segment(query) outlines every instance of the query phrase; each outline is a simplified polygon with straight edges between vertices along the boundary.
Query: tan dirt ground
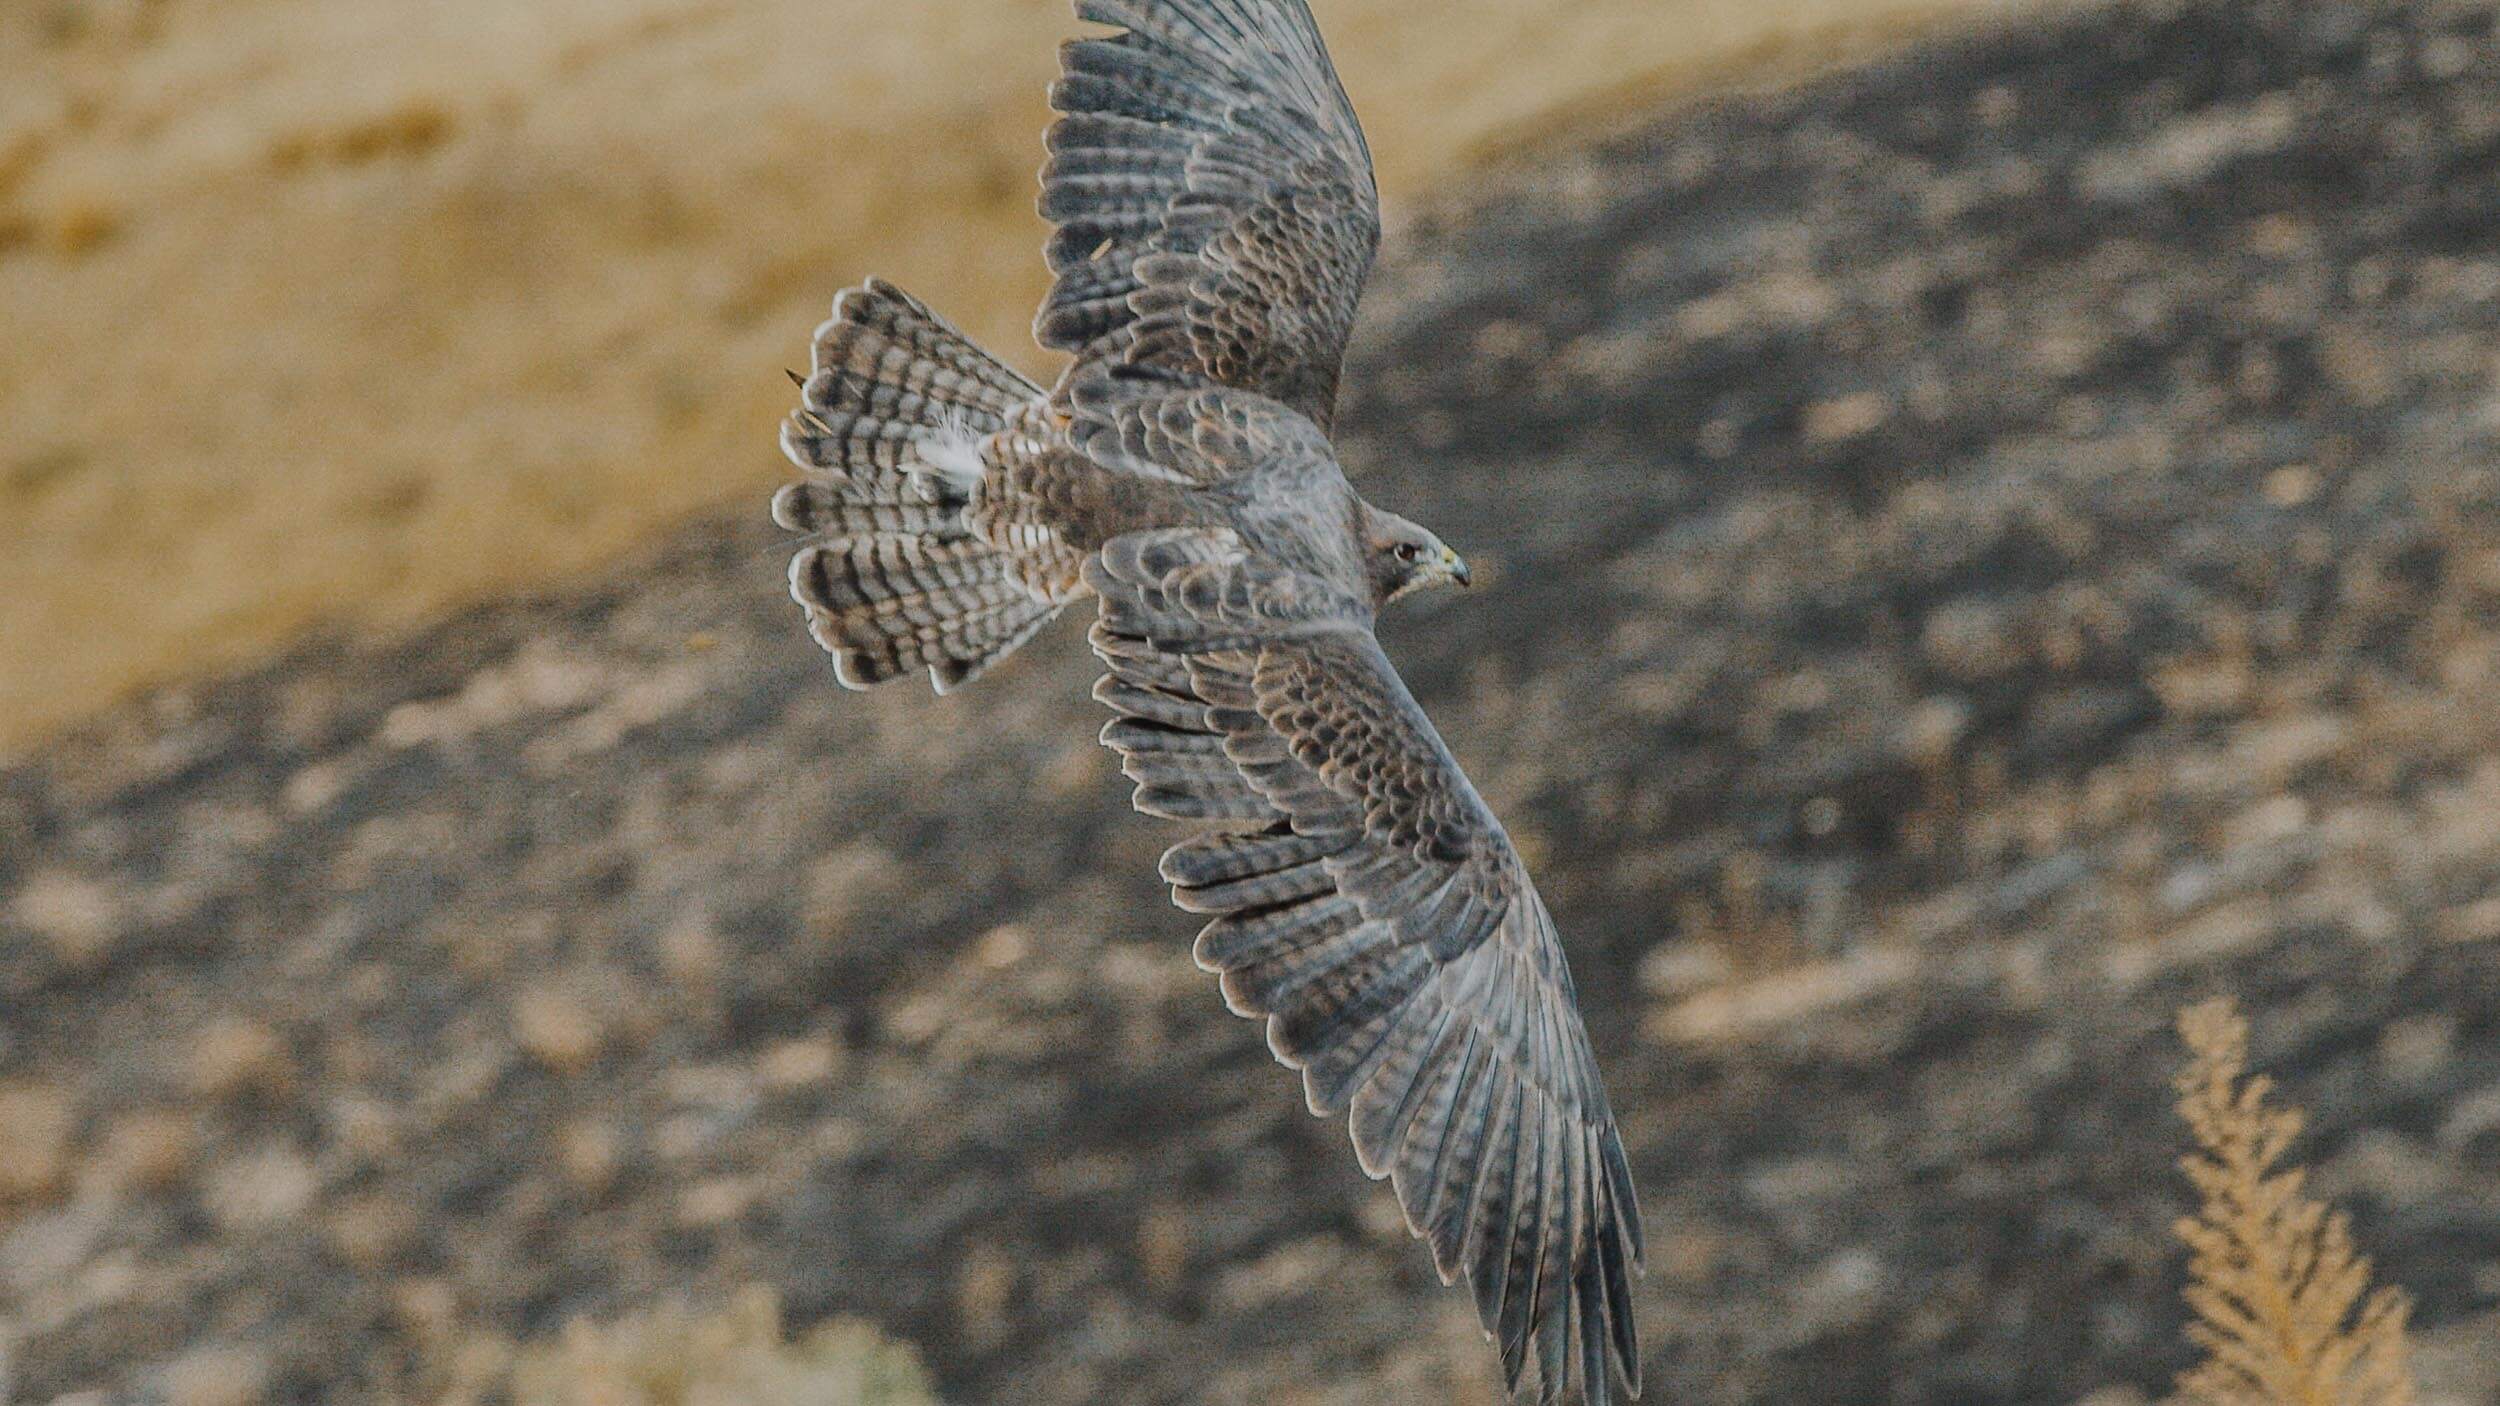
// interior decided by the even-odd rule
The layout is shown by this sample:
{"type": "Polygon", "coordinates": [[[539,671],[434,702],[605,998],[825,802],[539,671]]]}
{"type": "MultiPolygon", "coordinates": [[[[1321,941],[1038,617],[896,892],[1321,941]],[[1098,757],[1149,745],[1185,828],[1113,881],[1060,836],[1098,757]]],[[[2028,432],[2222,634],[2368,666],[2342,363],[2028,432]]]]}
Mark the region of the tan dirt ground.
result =
{"type": "MultiPolygon", "coordinates": [[[[1054,41],[1073,29],[1064,0],[873,4],[866,0],[438,0],[30,0],[0,7],[0,742],[1,754],[144,684],[244,661],[326,619],[398,626],[587,567],[702,507],[754,496],[781,472],[770,438],[807,335],[836,286],[872,270],[924,291],[990,340],[1031,362],[1026,320],[1040,282],[1031,191],[1054,41]]],[[[1671,95],[1783,75],[1964,12],[2004,12],[2027,0],[1434,0],[1320,0],[1318,7],[1371,128],[1392,202],[1411,206],[1455,174],[1536,139],[1671,95]]]]}

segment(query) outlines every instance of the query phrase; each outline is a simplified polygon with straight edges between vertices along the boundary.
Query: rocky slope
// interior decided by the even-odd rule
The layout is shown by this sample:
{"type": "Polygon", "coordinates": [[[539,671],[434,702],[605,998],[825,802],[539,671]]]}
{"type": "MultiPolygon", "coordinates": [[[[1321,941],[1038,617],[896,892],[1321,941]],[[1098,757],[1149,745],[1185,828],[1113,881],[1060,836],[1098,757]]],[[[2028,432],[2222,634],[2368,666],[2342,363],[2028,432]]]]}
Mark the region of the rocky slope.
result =
{"type": "MultiPolygon", "coordinates": [[[[2500,397],[2500,36],[2483,6],[2223,3],[2098,11],[2048,31],[1979,38],[1559,154],[1419,226],[1383,272],[1351,383],[1348,453],[1376,495],[1447,531],[1491,581],[1403,616],[1389,645],[1534,860],[1566,935],[1646,1198],[1653,1262],[1641,1290],[1653,1399],[1682,1402],[2140,1403],[2181,1364],[2170,1014],[2198,994],[2235,992],[2258,1022],[2260,1060],[2315,1117],[2304,1151],[2388,1276],[2419,1296],[2429,1401],[2500,1403],[2500,397]]],[[[1328,1125],[1308,1117],[1253,1026],[1225,1017],[1151,875],[1164,831],[1124,812],[1074,629],[957,699],[841,695],[779,592],[780,548],[751,513],[691,532],[597,587],[473,614],[401,644],[338,640],[244,677],[147,699],[0,777],[0,1299],[20,1397],[431,1401],[504,1342],[668,1296],[775,1286],[797,1322],[861,1316],[916,1344],[955,1402],[1494,1400],[1488,1352],[1328,1125]]]]}

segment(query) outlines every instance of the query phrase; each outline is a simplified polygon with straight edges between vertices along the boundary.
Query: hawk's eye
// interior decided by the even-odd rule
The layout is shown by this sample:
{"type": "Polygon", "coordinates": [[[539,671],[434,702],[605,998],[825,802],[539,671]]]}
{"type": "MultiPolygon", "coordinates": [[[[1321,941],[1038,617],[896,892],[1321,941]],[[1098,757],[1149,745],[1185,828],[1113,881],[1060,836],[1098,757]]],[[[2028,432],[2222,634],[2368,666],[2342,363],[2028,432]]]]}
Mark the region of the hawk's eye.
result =
{"type": "Polygon", "coordinates": [[[1420,562],[1425,554],[1421,545],[1413,542],[1401,542],[1394,547],[1394,554],[1400,561],[1410,564],[1420,562]]]}

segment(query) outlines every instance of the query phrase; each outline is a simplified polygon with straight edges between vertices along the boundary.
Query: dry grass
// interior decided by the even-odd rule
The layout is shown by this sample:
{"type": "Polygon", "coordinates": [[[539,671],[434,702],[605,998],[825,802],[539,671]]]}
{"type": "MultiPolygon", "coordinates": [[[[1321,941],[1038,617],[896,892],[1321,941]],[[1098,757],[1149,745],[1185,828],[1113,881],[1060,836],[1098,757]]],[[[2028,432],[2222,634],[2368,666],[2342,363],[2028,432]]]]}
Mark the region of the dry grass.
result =
{"type": "MultiPolygon", "coordinates": [[[[1067,1],[550,0],[544,3],[251,0],[0,5],[0,301],[11,335],[0,349],[0,752],[148,682],[245,661],[318,621],[401,626],[601,564],[665,525],[720,502],[756,503],[781,471],[771,438],[807,337],[837,286],[876,271],[935,297],[970,329],[1031,365],[1028,323],[1042,280],[1033,180],[1056,41],[1075,28],[1067,1]]],[[[1956,12],[2015,8],[2032,0],[1824,0],[1773,8],[1733,0],[1321,0],[1319,8],[1369,122],[1394,206],[1515,143],[1668,93],[1798,70],[1956,12]]]]}
{"type": "Polygon", "coordinates": [[[838,1321],[820,1327],[795,1340],[784,1340],[777,1299],[769,1289],[748,1288],[710,1314],[676,1306],[654,1309],[607,1324],[577,1321],[553,1344],[523,1350],[513,1362],[509,1384],[512,1406],[930,1406],[934,1401],[927,1375],[909,1349],[886,1340],[865,1324],[838,1321]]]}
{"type": "Polygon", "coordinates": [[[2175,1080],[2180,1110],[2200,1148],[2181,1163],[2203,1200],[2199,1212],[2178,1222],[2177,1232],[2191,1249],[2188,1302],[2197,1315],[2187,1332],[2208,1356],[2178,1381],[2183,1397],[2210,1406],[2410,1406],[2416,1396],[2406,1329],[2411,1303],[2398,1288],[2370,1286],[2370,1262],[2354,1250],[2348,1218],[2302,1195],[2305,1172],[2283,1162],[2303,1123],[2299,1111],[2271,1105],[2272,1081],[2246,1073],[2248,1026],[2232,1004],[2218,999],[2183,1011],[2178,1025],[2192,1058],[2175,1080]]]}

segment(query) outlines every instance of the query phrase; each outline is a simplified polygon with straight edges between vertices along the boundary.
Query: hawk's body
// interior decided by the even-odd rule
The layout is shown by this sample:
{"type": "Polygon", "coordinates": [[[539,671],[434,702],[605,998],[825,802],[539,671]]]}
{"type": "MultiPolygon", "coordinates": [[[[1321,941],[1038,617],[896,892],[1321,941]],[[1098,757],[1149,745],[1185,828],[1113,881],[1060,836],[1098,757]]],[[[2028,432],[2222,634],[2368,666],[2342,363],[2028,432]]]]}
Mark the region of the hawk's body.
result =
{"type": "Polygon", "coordinates": [[[1368,151],[1302,0],[1079,0],[1079,13],[1124,31],[1067,45],[1042,199],[1056,283],[1036,329],[1075,359],[1048,392],[994,361],[917,301],[875,280],[838,298],[783,444],[812,475],[775,501],[781,522],[819,537],[793,560],[792,588],[848,685],[866,686],[925,668],[941,692],[970,681],[1081,597],[1099,599],[1092,645],[1110,668],[1095,693],[1115,714],[1102,740],[1123,755],[1140,811],[1201,824],[1161,865],[1181,907],[1212,915],[1195,948],[1237,1012],[1265,1016],[1276,1055],[1301,1071],[1313,1110],[1347,1113],[1363,1168],[1387,1178],[1446,1279],[1467,1278],[1514,1383],[1534,1360],[1543,1398],[1608,1399],[1618,1374],[1638,1394],[1629,1276],[1641,1253],[1634,1192],[1552,923],[1511,843],[1379,648],[1372,625],[1387,601],[1466,570],[1435,536],[1359,497],[1330,445],[1338,367],[1380,229],[1368,151]]]}

